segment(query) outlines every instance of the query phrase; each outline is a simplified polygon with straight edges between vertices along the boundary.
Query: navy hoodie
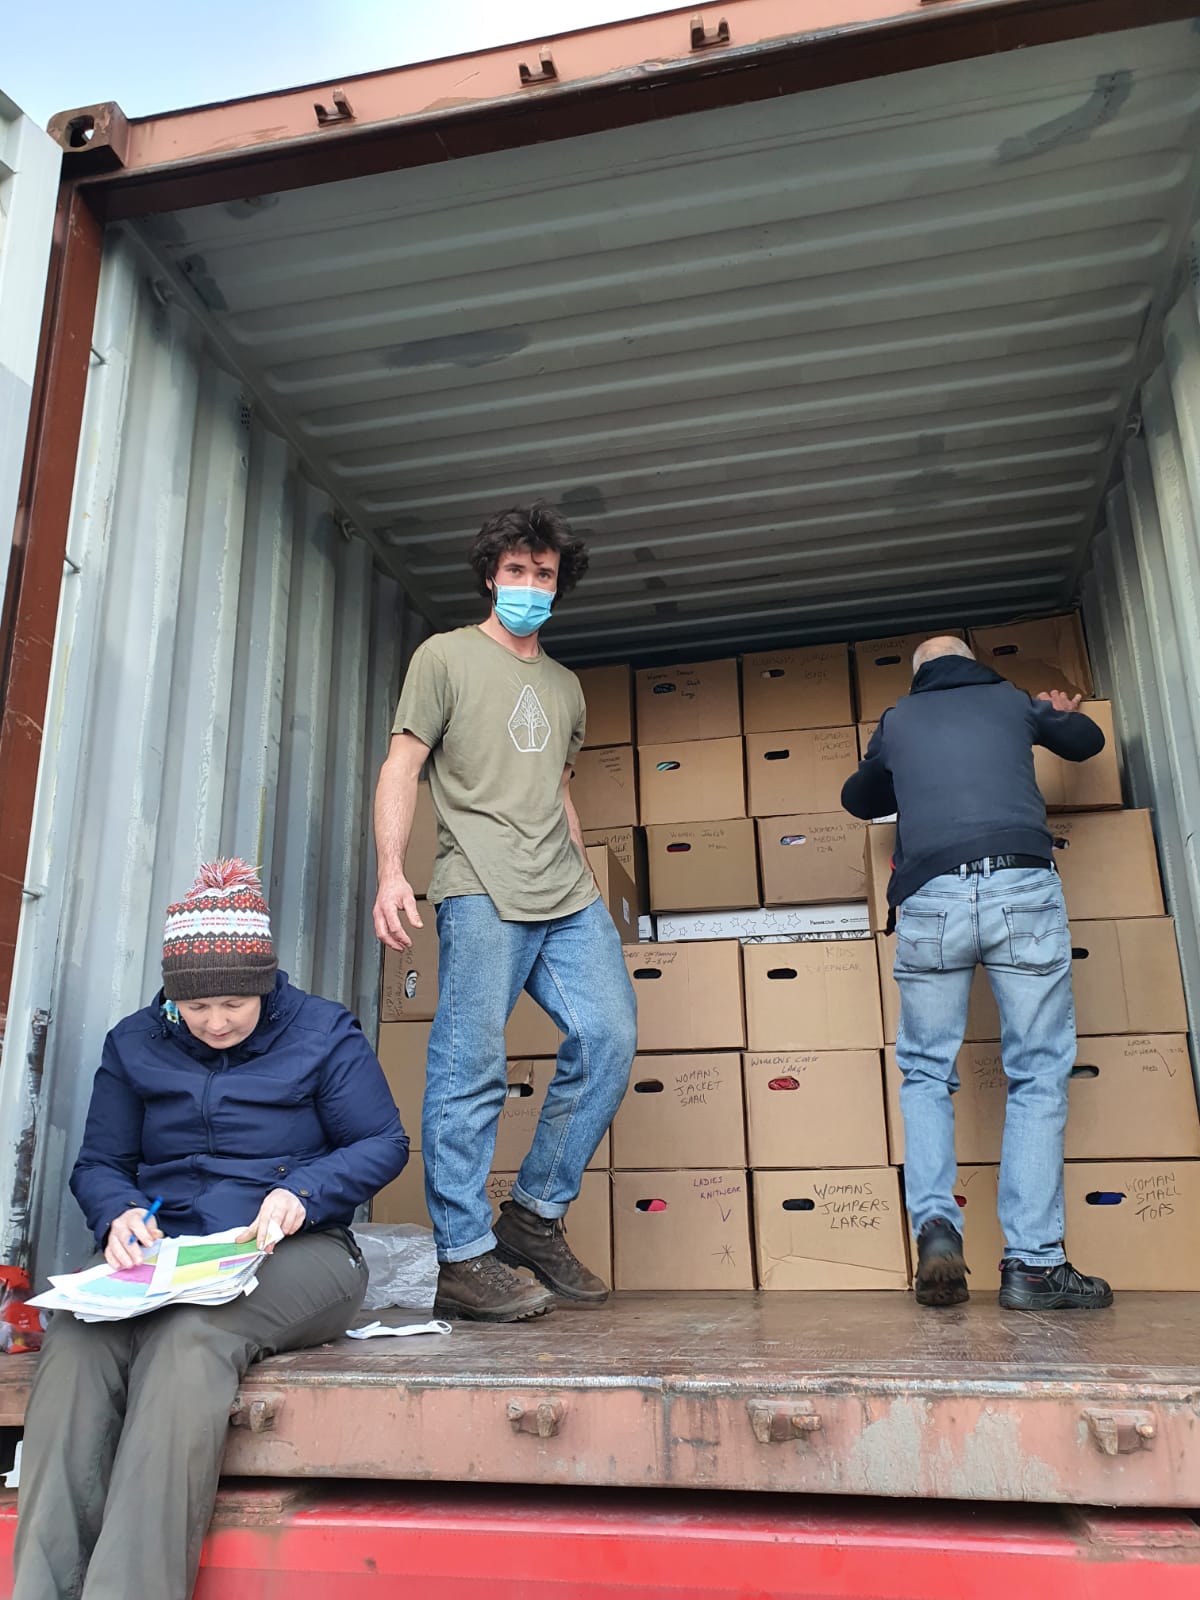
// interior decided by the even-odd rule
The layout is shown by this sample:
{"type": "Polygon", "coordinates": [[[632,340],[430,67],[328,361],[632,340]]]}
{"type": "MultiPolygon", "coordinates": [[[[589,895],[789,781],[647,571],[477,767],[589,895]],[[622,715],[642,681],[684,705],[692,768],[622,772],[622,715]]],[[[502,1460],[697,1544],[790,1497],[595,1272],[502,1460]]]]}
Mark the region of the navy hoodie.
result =
{"type": "Polygon", "coordinates": [[[117,1024],[107,1036],[95,1081],[80,1153],[69,1184],[100,1244],[116,1215],[162,1196],[159,1224],[167,1235],[200,1234],[250,1225],[268,1191],[278,1187],[295,1193],[307,1210],[306,1230],[350,1224],[356,1207],[403,1171],[409,1143],[379,1063],[355,1018],[342,1005],[306,994],[280,973],[251,1035],[227,1052],[212,1050],[163,1013],[163,997],[117,1024]]]}
{"type": "Polygon", "coordinates": [[[934,877],[991,854],[1019,854],[1052,860],[1052,841],[1034,771],[1033,746],[1041,746],[1070,761],[1084,761],[1104,749],[1104,735],[1098,726],[1082,712],[1059,712],[1011,684],[989,668],[965,657],[943,656],[924,664],[914,678],[911,693],[884,714],[857,771],[844,784],[841,804],[853,815],[867,820],[898,812],[897,836],[887,900],[896,907],[934,877]]]}

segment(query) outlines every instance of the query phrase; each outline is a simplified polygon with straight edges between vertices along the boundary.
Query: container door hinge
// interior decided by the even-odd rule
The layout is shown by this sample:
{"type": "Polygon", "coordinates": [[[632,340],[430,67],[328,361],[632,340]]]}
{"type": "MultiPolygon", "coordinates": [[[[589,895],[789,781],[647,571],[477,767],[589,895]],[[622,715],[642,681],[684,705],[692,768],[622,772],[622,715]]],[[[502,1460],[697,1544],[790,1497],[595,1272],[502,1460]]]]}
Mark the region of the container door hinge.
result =
{"type": "Polygon", "coordinates": [[[523,86],[532,86],[557,81],[558,75],[550,48],[544,48],[539,51],[539,71],[533,72],[525,62],[520,62],[518,66],[520,81],[523,86]]]}
{"type": "Polygon", "coordinates": [[[757,1441],[762,1444],[777,1443],[807,1439],[821,1430],[823,1425],[820,1415],[813,1411],[811,1402],[781,1400],[763,1401],[751,1400],[747,1407],[751,1427],[757,1441]]]}
{"type": "Polygon", "coordinates": [[[332,109],[319,102],[314,103],[314,109],[318,126],[322,128],[333,126],[355,120],[355,114],[343,89],[337,88],[332,91],[332,109]]]}
{"type": "Polygon", "coordinates": [[[557,1437],[566,1411],[564,1404],[560,1399],[544,1398],[536,1400],[528,1400],[513,1398],[506,1403],[506,1414],[514,1434],[530,1434],[542,1439],[557,1437]]]}
{"type": "Polygon", "coordinates": [[[729,24],[725,18],[719,20],[714,28],[710,30],[706,27],[702,14],[697,13],[690,17],[690,43],[692,51],[697,51],[729,44],[731,39],[729,24]]]}
{"type": "Polygon", "coordinates": [[[273,1429],[284,1405],[284,1397],[279,1394],[269,1394],[253,1397],[248,1399],[239,1394],[231,1404],[229,1416],[230,1426],[246,1428],[255,1434],[273,1429]]]}
{"type": "Polygon", "coordinates": [[[1083,1414],[1092,1441],[1101,1454],[1112,1457],[1130,1454],[1153,1447],[1157,1431],[1155,1422],[1151,1414],[1143,1411],[1124,1411],[1100,1412],[1088,1409],[1083,1414]]]}

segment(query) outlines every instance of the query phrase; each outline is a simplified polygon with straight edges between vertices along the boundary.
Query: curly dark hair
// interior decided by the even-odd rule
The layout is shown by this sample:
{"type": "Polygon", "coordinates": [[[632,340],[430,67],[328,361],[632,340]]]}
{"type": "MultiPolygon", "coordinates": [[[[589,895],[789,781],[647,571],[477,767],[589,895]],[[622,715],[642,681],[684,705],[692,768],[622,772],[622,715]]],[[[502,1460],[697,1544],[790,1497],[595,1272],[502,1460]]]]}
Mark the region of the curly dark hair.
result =
{"type": "Polygon", "coordinates": [[[585,542],[547,501],[539,499],[527,506],[519,506],[494,514],[485,521],[470,547],[469,562],[475,572],[480,593],[485,598],[490,598],[489,581],[494,579],[500,559],[510,549],[523,549],[535,554],[550,549],[561,557],[556,594],[563,595],[575,586],[588,568],[589,558],[585,542]]]}

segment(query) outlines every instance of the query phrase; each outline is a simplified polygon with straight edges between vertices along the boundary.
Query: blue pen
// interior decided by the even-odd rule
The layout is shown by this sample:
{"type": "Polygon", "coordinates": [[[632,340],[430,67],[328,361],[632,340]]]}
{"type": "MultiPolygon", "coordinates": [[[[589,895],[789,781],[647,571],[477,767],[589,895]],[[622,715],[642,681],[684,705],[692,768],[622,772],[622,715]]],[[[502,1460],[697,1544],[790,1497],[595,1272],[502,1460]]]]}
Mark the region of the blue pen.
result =
{"type": "MultiPolygon", "coordinates": [[[[163,1203],[162,1197],[156,1197],[153,1201],[150,1207],[143,1215],[143,1222],[148,1221],[155,1217],[163,1203]]],[[[131,1235],[128,1241],[129,1244],[134,1244],[138,1242],[135,1234],[131,1235]]]]}

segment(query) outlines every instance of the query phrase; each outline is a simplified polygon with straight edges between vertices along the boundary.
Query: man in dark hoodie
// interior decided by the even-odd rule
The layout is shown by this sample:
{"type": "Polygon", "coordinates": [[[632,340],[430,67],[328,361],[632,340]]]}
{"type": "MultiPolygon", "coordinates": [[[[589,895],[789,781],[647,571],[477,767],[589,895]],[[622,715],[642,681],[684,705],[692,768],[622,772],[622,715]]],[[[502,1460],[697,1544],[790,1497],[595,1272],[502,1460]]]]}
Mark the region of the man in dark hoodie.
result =
{"type": "Polygon", "coordinates": [[[927,641],[915,653],[912,691],[882,717],[857,771],[843,786],[842,804],[863,820],[897,813],[897,837],[888,896],[897,935],[894,972],[902,996],[896,1055],[901,1069],[907,1203],[919,1246],[915,1294],[921,1304],[949,1306],[968,1299],[961,1232],[956,1225],[953,1096],[975,967],[984,964],[998,1002],[1008,1094],[997,1206],[1006,1244],[999,1304],[1012,1309],[1049,1310],[1108,1306],[1113,1295],[1107,1282],[1077,1272],[1064,1255],[1063,1147],[1069,1078],[1076,1052],[1070,933],[1043,800],[1034,777],[1033,747],[1037,744],[1070,761],[1084,761],[1103,749],[1104,735],[1073,698],[1054,690],[1034,698],[976,661],[965,642],[948,636],[927,641]]]}

